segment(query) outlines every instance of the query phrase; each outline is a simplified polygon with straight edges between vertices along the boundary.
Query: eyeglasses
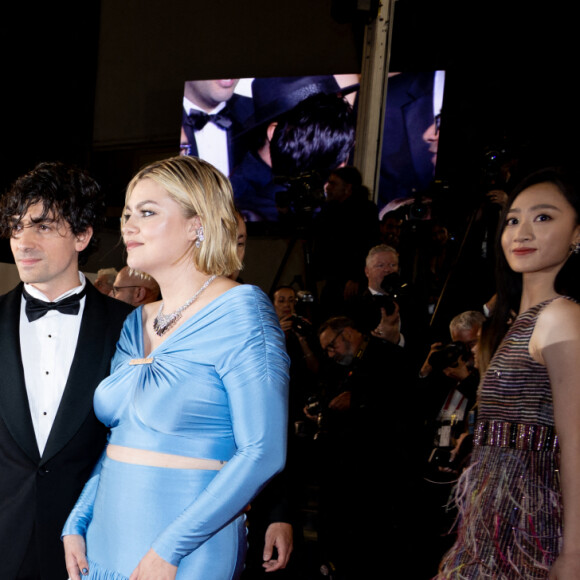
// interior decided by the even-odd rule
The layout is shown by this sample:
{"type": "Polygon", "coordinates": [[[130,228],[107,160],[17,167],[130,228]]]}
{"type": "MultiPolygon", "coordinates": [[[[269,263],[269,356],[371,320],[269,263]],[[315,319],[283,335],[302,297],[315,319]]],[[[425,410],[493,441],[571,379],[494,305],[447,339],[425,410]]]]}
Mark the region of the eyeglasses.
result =
{"type": "Polygon", "coordinates": [[[345,329],[341,329],[343,330],[338,331],[332,340],[327,346],[323,348],[323,351],[328,355],[331,349],[334,353],[336,350],[335,341],[341,336],[345,329]]]}
{"type": "Polygon", "coordinates": [[[141,286],[135,285],[131,286],[122,286],[124,287],[113,286],[112,293],[114,298],[115,297],[116,297],[119,292],[123,289],[128,288],[138,288],[141,286]]]}

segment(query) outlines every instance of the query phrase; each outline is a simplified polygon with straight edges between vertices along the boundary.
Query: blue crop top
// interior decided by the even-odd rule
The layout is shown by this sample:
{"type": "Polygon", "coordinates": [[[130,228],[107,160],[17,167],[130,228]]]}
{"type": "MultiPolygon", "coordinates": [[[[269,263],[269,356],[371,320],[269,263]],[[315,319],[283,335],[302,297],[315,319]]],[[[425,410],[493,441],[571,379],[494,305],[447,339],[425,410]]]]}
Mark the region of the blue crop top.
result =
{"type": "MultiPolygon", "coordinates": [[[[260,289],[249,285],[240,285],[224,293],[186,321],[150,354],[144,353],[141,308],[133,312],[126,321],[112,363],[112,374],[98,386],[94,401],[96,416],[111,429],[109,440],[112,444],[178,455],[227,461],[203,493],[167,528],[162,532],[152,546],[160,556],[175,565],[241,511],[271,476],[283,467],[286,444],[288,365],[284,337],[270,302],[260,289]],[[135,360],[147,357],[151,361],[135,365],[135,360]]],[[[63,534],[84,534],[90,522],[100,469],[99,463],[65,525],[63,534]]]]}

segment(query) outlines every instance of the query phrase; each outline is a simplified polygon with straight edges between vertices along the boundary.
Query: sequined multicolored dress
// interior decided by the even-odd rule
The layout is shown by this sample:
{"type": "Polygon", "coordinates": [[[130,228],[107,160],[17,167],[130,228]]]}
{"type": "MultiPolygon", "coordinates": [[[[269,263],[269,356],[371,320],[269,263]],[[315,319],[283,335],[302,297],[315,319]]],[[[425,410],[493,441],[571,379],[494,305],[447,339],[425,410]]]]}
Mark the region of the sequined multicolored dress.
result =
{"type": "Polygon", "coordinates": [[[547,578],[550,567],[559,553],[561,545],[563,511],[559,477],[559,453],[558,438],[555,432],[551,386],[546,368],[533,360],[529,353],[529,344],[539,313],[552,299],[533,307],[516,318],[493,358],[480,388],[478,414],[471,465],[461,476],[457,486],[456,499],[461,514],[457,541],[443,559],[438,579],[468,579],[491,578],[498,580],[547,578]]]}

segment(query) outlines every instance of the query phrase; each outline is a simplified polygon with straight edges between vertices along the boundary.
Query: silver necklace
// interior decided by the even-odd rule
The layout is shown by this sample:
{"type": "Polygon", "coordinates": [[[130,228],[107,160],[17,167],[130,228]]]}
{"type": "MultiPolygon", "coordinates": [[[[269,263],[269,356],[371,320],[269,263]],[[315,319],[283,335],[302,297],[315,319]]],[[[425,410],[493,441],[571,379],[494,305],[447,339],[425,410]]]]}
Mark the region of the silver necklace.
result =
{"type": "Polygon", "coordinates": [[[172,313],[166,314],[162,313],[164,305],[163,301],[158,313],[153,322],[153,329],[158,336],[161,336],[174,326],[181,317],[183,311],[193,304],[205,289],[214,281],[217,276],[215,275],[210,277],[188,301],[172,313]]]}

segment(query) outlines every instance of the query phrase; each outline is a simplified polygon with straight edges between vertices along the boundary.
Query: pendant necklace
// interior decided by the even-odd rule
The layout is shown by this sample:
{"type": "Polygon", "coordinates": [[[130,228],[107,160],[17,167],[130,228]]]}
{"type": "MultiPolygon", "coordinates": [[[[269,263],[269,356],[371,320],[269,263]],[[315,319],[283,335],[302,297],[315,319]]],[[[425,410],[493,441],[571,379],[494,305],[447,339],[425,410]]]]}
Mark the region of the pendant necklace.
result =
{"type": "Polygon", "coordinates": [[[162,336],[175,325],[182,316],[182,312],[194,303],[204,290],[214,281],[217,276],[215,275],[210,277],[188,301],[172,313],[164,314],[162,312],[164,306],[164,302],[162,302],[158,313],[153,322],[153,329],[158,336],[162,336]]]}

